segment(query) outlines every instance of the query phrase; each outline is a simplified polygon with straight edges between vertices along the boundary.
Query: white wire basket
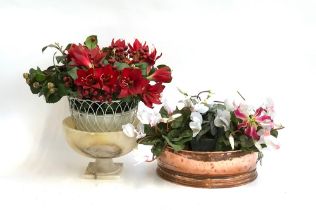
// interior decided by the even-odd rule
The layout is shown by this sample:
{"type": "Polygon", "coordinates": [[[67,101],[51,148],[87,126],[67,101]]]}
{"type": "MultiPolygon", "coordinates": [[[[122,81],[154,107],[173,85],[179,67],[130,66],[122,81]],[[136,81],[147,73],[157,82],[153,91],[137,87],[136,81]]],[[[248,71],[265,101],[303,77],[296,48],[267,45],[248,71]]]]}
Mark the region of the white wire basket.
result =
{"type": "Polygon", "coordinates": [[[129,123],[134,123],[136,119],[137,103],[136,99],[130,102],[121,101],[103,102],[76,98],[72,97],[68,97],[71,115],[75,123],[76,129],[89,132],[112,132],[122,130],[122,125],[129,123]]]}

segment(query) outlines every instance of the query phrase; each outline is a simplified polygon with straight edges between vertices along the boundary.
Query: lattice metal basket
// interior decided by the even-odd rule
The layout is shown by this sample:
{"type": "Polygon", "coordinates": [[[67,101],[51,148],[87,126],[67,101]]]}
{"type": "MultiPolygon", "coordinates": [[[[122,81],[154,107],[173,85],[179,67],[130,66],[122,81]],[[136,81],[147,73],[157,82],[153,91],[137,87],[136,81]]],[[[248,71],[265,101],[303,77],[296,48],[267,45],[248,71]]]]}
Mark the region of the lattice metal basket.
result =
{"type": "Polygon", "coordinates": [[[110,132],[122,130],[122,125],[129,123],[134,123],[136,119],[137,104],[138,104],[136,100],[129,102],[120,101],[104,102],[88,100],[71,97],[68,97],[71,115],[75,123],[76,129],[84,131],[93,132],[110,132]]]}

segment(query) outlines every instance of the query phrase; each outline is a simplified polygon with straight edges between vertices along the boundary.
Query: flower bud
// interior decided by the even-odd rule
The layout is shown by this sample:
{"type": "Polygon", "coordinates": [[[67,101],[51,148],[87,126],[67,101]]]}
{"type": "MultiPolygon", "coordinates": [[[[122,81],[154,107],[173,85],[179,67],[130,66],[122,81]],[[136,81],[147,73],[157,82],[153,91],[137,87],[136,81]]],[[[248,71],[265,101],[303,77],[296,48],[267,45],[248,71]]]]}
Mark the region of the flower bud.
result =
{"type": "Polygon", "coordinates": [[[40,86],[39,82],[34,82],[33,85],[34,88],[36,89],[40,87],[40,86]]]}
{"type": "Polygon", "coordinates": [[[23,73],[23,75],[24,79],[28,79],[30,74],[28,73],[23,73]]]}
{"type": "Polygon", "coordinates": [[[64,76],[63,79],[64,82],[67,82],[71,79],[67,76],[64,76]]]}
{"type": "Polygon", "coordinates": [[[64,86],[68,88],[69,86],[70,88],[70,82],[65,82],[64,86]]]}
{"type": "Polygon", "coordinates": [[[88,96],[89,95],[89,91],[87,90],[83,90],[82,93],[83,96],[88,96]]]}
{"type": "Polygon", "coordinates": [[[28,78],[27,77],[26,82],[29,86],[30,82],[30,79],[28,78]]]}
{"type": "Polygon", "coordinates": [[[98,98],[99,101],[103,102],[105,100],[104,96],[100,95],[98,98]]]}
{"type": "Polygon", "coordinates": [[[48,89],[51,89],[55,87],[54,83],[50,82],[48,82],[47,85],[48,89]]]}
{"type": "Polygon", "coordinates": [[[49,93],[53,94],[54,93],[56,92],[56,88],[51,88],[50,90],[49,88],[49,93]]]}

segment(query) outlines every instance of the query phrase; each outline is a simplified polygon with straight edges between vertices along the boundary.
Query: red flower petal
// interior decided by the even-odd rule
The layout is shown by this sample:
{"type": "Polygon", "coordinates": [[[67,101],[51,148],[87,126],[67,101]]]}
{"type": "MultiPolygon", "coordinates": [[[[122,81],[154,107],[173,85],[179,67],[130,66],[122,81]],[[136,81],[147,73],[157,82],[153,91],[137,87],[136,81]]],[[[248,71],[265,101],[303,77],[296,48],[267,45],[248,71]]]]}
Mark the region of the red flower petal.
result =
{"type": "Polygon", "coordinates": [[[266,110],[261,107],[257,109],[254,115],[256,118],[256,116],[260,116],[263,111],[264,111],[266,110]]]}
{"type": "Polygon", "coordinates": [[[240,128],[244,128],[248,126],[248,121],[243,121],[242,123],[238,124],[237,128],[240,129],[240,128]]]}
{"type": "Polygon", "coordinates": [[[263,122],[267,120],[272,120],[270,116],[266,115],[264,115],[260,117],[255,117],[256,121],[259,122],[263,122]]]}
{"type": "Polygon", "coordinates": [[[164,66],[164,67],[158,69],[148,78],[152,79],[157,82],[163,83],[167,83],[171,82],[172,79],[171,72],[170,68],[168,66],[164,66]]]}
{"type": "Polygon", "coordinates": [[[80,44],[79,46],[74,44],[72,44],[68,50],[68,56],[69,58],[75,65],[79,66],[83,66],[89,68],[93,67],[92,66],[92,63],[90,62],[89,55],[89,50],[85,47],[80,44]]]}
{"type": "Polygon", "coordinates": [[[250,126],[245,129],[245,134],[253,139],[257,140],[261,139],[260,138],[256,131],[257,127],[254,125],[250,126]]]}
{"type": "Polygon", "coordinates": [[[163,91],[165,87],[165,86],[160,83],[158,83],[154,85],[147,84],[146,88],[145,88],[143,93],[141,97],[145,105],[151,108],[153,107],[153,104],[161,104],[160,98],[162,90],[163,91]]]}
{"type": "Polygon", "coordinates": [[[249,117],[240,111],[240,107],[238,107],[234,112],[235,116],[240,119],[245,120],[249,117]]]}

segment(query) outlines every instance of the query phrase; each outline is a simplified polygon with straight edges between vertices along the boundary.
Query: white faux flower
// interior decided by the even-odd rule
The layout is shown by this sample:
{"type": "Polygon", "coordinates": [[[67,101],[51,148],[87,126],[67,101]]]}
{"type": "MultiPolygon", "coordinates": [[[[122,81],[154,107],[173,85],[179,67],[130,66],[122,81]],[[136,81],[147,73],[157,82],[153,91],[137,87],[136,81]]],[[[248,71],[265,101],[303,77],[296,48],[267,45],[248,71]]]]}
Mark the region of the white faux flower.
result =
{"type": "Polygon", "coordinates": [[[144,125],[142,124],[138,124],[137,128],[138,129],[134,130],[136,134],[136,138],[139,139],[145,137],[146,135],[144,131],[144,125]]]}
{"type": "Polygon", "coordinates": [[[220,127],[224,127],[224,129],[226,132],[229,128],[231,117],[230,112],[226,110],[222,110],[218,109],[216,113],[216,119],[215,117],[214,122],[215,126],[220,127]]]}
{"type": "Polygon", "coordinates": [[[168,113],[169,114],[173,113],[176,110],[177,106],[178,100],[173,100],[175,99],[170,100],[170,97],[168,100],[165,96],[162,100],[163,107],[165,108],[168,113]]]}
{"type": "Polygon", "coordinates": [[[231,134],[229,137],[229,140],[232,150],[234,150],[234,138],[231,134]]]}
{"type": "MultiPolygon", "coordinates": [[[[262,129],[261,129],[257,132],[260,137],[259,142],[258,140],[258,144],[262,144],[262,143],[266,144],[268,148],[278,149],[281,147],[277,144],[276,139],[276,138],[270,134],[270,129],[266,129],[264,128],[262,129]]],[[[261,145],[260,146],[261,148],[261,145]]]]}
{"type": "Polygon", "coordinates": [[[192,107],[193,103],[192,105],[192,102],[190,98],[186,98],[186,99],[178,101],[177,106],[178,109],[181,110],[185,107],[192,107]]]}
{"type": "Polygon", "coordinates": [[[246,116],[250,116],[248,115],[252,114],[253,108],[248,105],[244,103],[240,103],[240,105],[235,107],[235,109],[238,107],[241,113],[245,114],[246,116]]]}
{"type": "Polygon", "coordinates": [[[167,123],[171,122],[177,118],[183,115],[180,113],[176,113],[178,114],[173,114],[173,115],[167,118],[163,118],[162,117],[161,122],[167,123]]]}
{"type": "Polygon", "coordinates": [[[193,137],[194,137],[200,132],[201,128],[201,124],[198,122],[190,122],[189,125],[193,132],[193,137]]]}
{"type": "Polygon", "coordinates": [[[264,106],[265,104],[267,115],[268,115],[273,119],[275,115],[274,104],[273,100],[270,98],[268,98],[265,103],[264,106]]]}
{"type": "Polygon", "coordinates": [[[152,126],[154,126],[160,122],[161,120],[161,116],[159,112],[154,109],[151,109],[147,107],[143,104],[139,103],[139,105],[137,113],[137,117],[143,125],[144,124],[148,124],[152,126]]]}
{"type": "Polygon", "coordinates": [[[127,123],[129,124],[122,125],[122,128],[125,135],[131,138],[135,137],[135,128],[131,123],[127,123]]]}
{"type": "Polygon", "coordinates": [[[131,138],[132,138],[136,136],[136,139],[142,138],[146,136],[146,134],[144,132],[144,128],[143,124],[139,124],[136,129],[133,124],[129,123],[128,124],[122,125],[123,133],[127,136],[131,138]]]}
{"type": "Polygon", "coordinates": [[[203,121],[202,115],[198,112],[192,112],[190,116],[190,119],[194,122],[199,122],[201,125],[203,121]]]}
{"type": "Polygon", "coordinates": [[[226,108],[226,110],[230,111],[234,111],[236,108],[235,103],[230,101],[231,100],[227,99],[224,101],[224,104],[226,108]]]}
{"type": "Polygon", "coordinates": [[[195,137],[200,131],[202,127],[202,124],[203,120],[202,115],[198,112],[192,112],[190,116],[190,119],[193,121],[189,123],[189,125],[193,132],[193,137],[195,137]]]}
{"type": "Polygon", "coordinates": [[[202,103],[197,103],[199,104],[195,104],[193,108],[194,110],[194,111],[198,112],[202,114],[206,113],[209,109],[210,108],[202,103]]]}

